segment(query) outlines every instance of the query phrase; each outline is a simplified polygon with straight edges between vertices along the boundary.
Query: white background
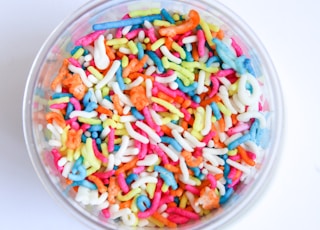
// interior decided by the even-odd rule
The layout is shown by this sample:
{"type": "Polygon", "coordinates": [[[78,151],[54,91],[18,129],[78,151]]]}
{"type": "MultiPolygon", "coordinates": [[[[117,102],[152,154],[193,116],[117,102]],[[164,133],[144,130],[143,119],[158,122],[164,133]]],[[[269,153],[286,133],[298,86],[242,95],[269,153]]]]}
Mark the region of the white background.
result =
{"type": "MultiPolygon", "coordinates": [[[[223,0],[225,4],[234,11],[250,25],[264,44],[277,68],[284,94],[286,118],[286,135],[282,137],[284,147],[280,157],[281,162],[270,186],[257,203],[243,216],[225,228],[229,229],[320,229],[320,162],[319,133],[320,107],[319,103],[320,79],[319,69],[320,65],[320,25],[320,1],[308,0],[299,1],[295,0],[251,0],[241,1],[223,0]]],[[[54,0],[49,1],[37,0],[22,1],[11,0],[2,2],[0,10],[0,79],[0,155],[0,229],[87,229],[83,225],[60,207],[55,202],[46,192],[33,169],[26,150],[22,129],[22,108],[23,92],[29,69],[38,50],[46,38],[62,19],[86,2],[85,0],[54,0]]]]}

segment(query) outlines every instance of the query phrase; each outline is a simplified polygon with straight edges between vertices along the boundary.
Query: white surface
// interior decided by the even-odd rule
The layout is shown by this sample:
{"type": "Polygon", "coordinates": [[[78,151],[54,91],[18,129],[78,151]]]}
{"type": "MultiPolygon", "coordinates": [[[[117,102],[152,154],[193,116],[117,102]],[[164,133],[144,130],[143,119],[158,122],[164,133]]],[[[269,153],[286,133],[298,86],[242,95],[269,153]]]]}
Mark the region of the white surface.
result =
{"type": "MultiPolygon", "coordinates": [[[[227,229],[320,229],[320,220],[319,216],[320,206],[320,161],[318,144],[320,136],[317,132],[320,127],[319,121],[320,109],[318,98],[320,79],[318,72],[320,47],[319,11],[320,2],[312,0],[299,1],[295,0],[262,0],[258,1],[252,0],[240,1],[224,0],[223,2],[233,10],[251,26],[264,44],[273,60],[279,74],[285,98],[287,130],[286,135],[283,139],[285,143],[277,174],[273,179],[273,183],[257,204],[252,207],[245,215],[227,227],[227,229]]],[[[1,76],[0,105],[2,106],[0,116],[0,143],[1,149],[0,172],[0,211],[1,215],[0,229],[87,229],[63,210],[44,190],[33,169],[26,151],[22,130],[22,103],[24,87],[29,69],[39,48],[49,34],[62,19],[83,4],[86,0],[50,1],[32,0],[26,1],[10,0],[2,3],[0,9],[1,47],[0,64],[1,76]]]]}

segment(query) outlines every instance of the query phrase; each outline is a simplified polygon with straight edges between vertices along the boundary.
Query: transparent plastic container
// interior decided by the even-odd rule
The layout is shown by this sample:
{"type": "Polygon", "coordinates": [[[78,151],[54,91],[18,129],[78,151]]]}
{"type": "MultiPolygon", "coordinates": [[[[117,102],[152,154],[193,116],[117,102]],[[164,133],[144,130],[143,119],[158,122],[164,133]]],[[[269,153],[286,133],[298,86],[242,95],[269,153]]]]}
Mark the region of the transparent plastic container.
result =
{"type": "Polygon", "coordinates": [[[170,11],[175,11],[186,14],[192,9],[196,9],[205,20],[218,24],[227,32],[238,38],[239,43],[246,55],[250,57],[255,71],[261,73],[264,79],[263,95],[268,100],[270,113],[269,126],[271,132],[268,147],[255,174],[249,182],[240,186],[225,205],[197,221],[180,227],[178,229],[215,229],[222,226],[240,214],[243,215],[245,209],[249,207],[271,178],[274,171],[279,154],[283,128],[283,100],[277,74],[268,54],[259,40],[249,26],[244,22],[233,12],[217,1],[207,1],[201,0],[195,1],[179,0],[181,1],[168,0],[156,1],[138,0],[98,1],[89,2],[65,19],[52,33],[41,48],[35,59],[29,74],[24,96],[23,113],[23,125],[26,143],[31,161],[40,179],[48,192],[71,213],[92,229],[131,229],[131,228],[110,222],[102,218],[91,210],[83,208],[74,198],[75,194],[68,195],[64,193],[65,186],[64,181],[55,168],[46,136],[46,126],[45,115],[48,109],[47,102],[51,93],[50,83],[56,75],[64,58],[68,56],[74,45],[74,41],[91,32],[93,24],[102,22],[118,20],[129,11],[138,9],[159,8],[165,8],[170,11]]]}

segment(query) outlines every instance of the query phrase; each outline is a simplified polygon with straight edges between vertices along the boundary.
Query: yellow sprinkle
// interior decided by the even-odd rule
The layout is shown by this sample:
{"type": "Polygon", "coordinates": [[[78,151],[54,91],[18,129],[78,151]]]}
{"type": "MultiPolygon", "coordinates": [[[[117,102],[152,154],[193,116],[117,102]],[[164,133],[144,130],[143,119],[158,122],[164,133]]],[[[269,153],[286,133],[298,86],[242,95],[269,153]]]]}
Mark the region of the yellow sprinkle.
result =
{"type": "Polygon", "coordinates": [[[116,114],[113,114],[112,119],[113,120],[116,122],[119,122],[120,120],[120,116],[116,114]]]}
{"type": "Polygon", "coordinates": [[[161,186],[161,191],[164,193],[168,191],[169,187],[167,184],[163,183],[162,188],[161,186]]]}
{"type": "Polygon", "coordinates": [[[176,13],[175,12],[172,16],[172,18],[176,21],[180,20],[180,15],[176,13]]]}
{"type": "Polygon", "coordinates": [[[237,154],[238,150],[236,149],[232,149],[234,150],[229,150],[228,153],[229,156],[235,156],[237,154]]]}
{"type": "Polygon", "coordinates": [[[231,111],[225,107],[225,105],[220,102],[218,102],[217,105],[219,109],[223,114],[227,116],[231,116],[231,111]]]}
{"type": "Polygon", "coordinates": [[[201,69],[209,73],[214,73],[218,72],[219,68],[217,67],[207,67],[205,63],[195,62],[189,62],[183,61],[181,64],[183,67],[188,68],[190,69],[195,68],[201,69]]]}
{"type": "Polygon", "coordinates": [[[123,79],[125,84],[129,84],[133,81],[129,78],[125,78],[123,79]]]}
{"type": "Polygon", "coordinates": [[[165,226],[164,223],[163,223],[159,220],[151,216],[147,218],[148,220],[149,221],[159,227],[162,228],[165,226]]]}
{"type": "Polygon", "coordinates": [[[84,54],[84,49],[83,48],[79,48],[72,56],[74,59],[78,59],[80,57],[84,54]]]}
{"type": "Polygon", "coordinates": [[[128,135],[128,133],[126,129],[124,128],[120,129],[116,129],[115,131],[115,135],[120,136],[128,135]]]}
{"type": "Polygon", "coordinates": [[[220,29],[220,27],[216,25],[209,23],[207,23],[210,30],[214,32],[218,32],[220,29]]]}
{"type": "Polygon", "coordinates": [[[70,127],[68,124],[63,130],[62,134],[61,135],[61,140],[62,146],[60,147],[60,151],[63,152],[67,149],[66,144],[68,131],[70,128],[70,127]]]}
{"type": "Polygon", "coordinates": [[[148,183],[146,187],[146,191],[151,199],[153,199],[156,187],[156,183],[148,183]]]}
{"type": "Polygon", "coordinates": [[[71,162],[73,161],[73,158],[74,150],[70,149],[67,149],[67,160],[71,162]]]}
{"type": "Polygon", "coordinates": [[[214,45],[212,41],[212,35],[209,27],[207,23],[202,19],[200,19],[200,25],[204,32],[207,43],[208,41],[209,46],[213,46],[214,45]]]}
{"type": "Polygon", "coordinates": [[[180,58],[184,59],[186,58],[186,54],[184,50],[178,43],[174,42],[172,44],[172,49],[176,51],[180,54],[180,58]]]}
{"type": "Polygon", "coordinates": [[[122,140],[121,138],[117,138],[114,140],[114,144],[119,144],[123,141],[122,140]]]}
{"type": "Polygon", "coordinates": [[[151,8],[153,9],[143,10],[137,10],[129,12],[129,16],[132,17],[139,17],[151,15],[156,14],[160,14],[161,10],[162,9],[156,8],[151,8]]]}
{"type": "Polygon", "coordinates": [[[148,166],[146,170],[148,172],[153,172],[154,170],[154,166],[148,166]]]}
{"type": "Polygon", "coordinates": [[[116,128],[116,124],[117,125],[115,121],[112,119],[106,119],[103,123],[103,127],[105,128],[107,126],[111,126],[112,128],[116,128]]]}
{"type": "Polygon", "coordinates": [[[171,122],[172,119],[169,117],[164,117],[166,118],[161,118],[162,124],[164,125],[170,122],[171,122]]]}
{"type": "Polygon", "coordinates": [[[101,166],[97,167],[91,167],[87,169],[87,176],[88,176],[94,173],[99,170],[101,166]]]}
{"type": "Polygon", "coordinates": [[[127,43],[127,44],[132,54],[137,54],[138,53],[138,49],[136,45],[136,43],[131,40],[127,43]]]}
{"type": "Polygon", "coordinates": [[[102,88],[102,97],[108,96],[110,91],[110,88],[106,86],[102,88]]]}
{"type": "Polygon", "coordinates": [[[104,141],[102,144],[101,142],[100,148],[101,146],[102,154],[106,157],[110,156],[109,155],[108,148],[107,149],[107,145],[104,141]]]}
{"type": "Polygon", "coordinates": [[[190,81],[194,81],[195,77],[195,74],[187,69],[183,67],[182,66],[172,62],[169,62],[168,58],[164,56],[163,55],[162,60],[161,58],[164,68],[168,69],[172,69],[178,72],[179,72],[189,79],[190,81]]]}
{"type": "Polygon", "coordinates": [[[191,81],[181,73],[179,71],[175,71],[176,74],[178,78],[182,81],[185,86],[189,86],[191,83],[191,81]]]}
{"type": "Polygon", "coordinates": [[[192,176],[190,176],[191,181],[192,180],[196,183],[196,187],[197,186],[201,185],[201,181],[197,178],[192,176]]]}
{"type": "Polygon", "coordinates": [[[200,132],[193,129],[191,132],[191,134],[195,137],[200,141],[203,139],[203,134],[202,136],[200,132]]]}
{"type": "Polygon", "coordinates": [[[180,117],[183,118],[184,116],[184,114],[178,109],[173,105],[166,101],[162,99],[154,97],[151,97],[151,100],[156,103],[163,106],[169,110],[171,112],[176,114],[180,117]]]}
{"type": "Polygon", "coordinates": [[[115,39],[107,40],[106,43],[108,46],[118,45],[122,45],[127,43],[128,41],[128,39],[126,38],[113,38],[115,39]]]}
{"type": "Polygon", "coordinates": [[[94,118],[90,118],[78,117],[78,121],[84,123],[92,125],[98,125],[102,123],[103,122],[99,119],[94,118]]]}
{"type": "Polygon", "coordinates": [[[143,42],[147,44],[148,42],[149,44],[150,40],[147,36],[147,38],[145,38],[143,42]]]}
{"type": "Polygon", "coordinates": [[[82,152],[82,154],[83,158],[89,163],[90,167],[91,165],[94,169],[98,168],[98,170],[101,166],[101,161],[96,158],[93,150],[92,143],[92,138],[87,138],[86,140],[85,147],[85,151],[82,152]]]}
{"type": "Polygon", "coordinates": [[[124,55],[121,60],[122,66],[124,68],[128,65],[129,61],[129,58],[125,55],[124,55]]]}
{"type": "Polygon", "coordinates": [[[187,205],[188,199],[185,193],[184,193],[181,198],[180,200],[179,207],[184,209],[187,205]]]}
{"type": "Polygon", "coordinates": [[[117,198],[118,200],[123,201],[127,201],[131,199],[138,194],[141,193],[142,190],[140,188],[137,188],[130,190],[126,195],[122,195],[122,193],[118,193],[117,198]]]}
{"type": "Polygon", "coordinates": [[[92,66],[89,66],[87,69],[88,71],[98,79],[101,80],[104,78],[103,74],[102,74],[96,69],[92,66]]]}
{"type": "Polygon", "coordinates": [[[214,116],[211,117],[211,122],[214,123],[217,121],[216,117],[214,116]]]}
{"type": "Polygon", "coordinates": [[[133,199],[133,201],[131,203],[131,207],[130,207],[132,212],[135,213],[137,213],[139,210],[136,204],[136,200],[139,195],[136,195],[133,199]]]}
{"type": "Polygon", "coordinates": [[[73,159],[74,158],[73,160],[76,160],[80,157],[81,153],[81,150],[80,152],[81,148],[82,145],[81,144],[84,144],[82,143],[81,142],[80,146],[76,149],[73,155],[73,159]]]}
{"type": "Polygon", "coordinates": [[[152,44],[151,46],[151,50],[154,51],[156,50],[165,43],[165,38],[161,38],[159,39],[152,44]]]}
{"type": "Polygon", "coordinates": [[[239,80],[238,80],[232,84],[228,89],[228,92],[230,96],[235,95],[233,94],[237,93],[238,89],[238,86],[239,80]]]}
{"type": "Polygon", "coordinates": [[[48,105],[51,106],[49,105],[56,104],[67,103],[71,100],[70,99],[69,97],[60,97],[62,98],[53,99],[48,101],[48,105]]]}
{"type": "Polygon", "coordinates": [[[154,20],[153,24],[154,26],[167,27],[172,26],[172,24],[170,22],[162,20],[154,20]]]}
{"type": "Polygon", "coordinates": [[[195,117],[193,125],[193,130],[200,132],[204,127],[205,113],[205,111],[203,107],[199,107],[196,109],[195,116],[195,117]]]}

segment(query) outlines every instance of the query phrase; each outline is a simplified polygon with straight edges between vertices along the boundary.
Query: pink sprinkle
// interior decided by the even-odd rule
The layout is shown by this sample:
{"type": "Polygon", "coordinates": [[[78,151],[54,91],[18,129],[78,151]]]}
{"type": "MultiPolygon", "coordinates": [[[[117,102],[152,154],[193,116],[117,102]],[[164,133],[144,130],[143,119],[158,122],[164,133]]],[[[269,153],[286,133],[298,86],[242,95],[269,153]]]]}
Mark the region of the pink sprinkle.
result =
{"type": "Polygon", "coordinates": [[[210,76],[212,77],[210,78],[212,82],[212,89],[209,95],[209,97],[212,97],[217,94],[220,84],[219,80],[218,79],[218,78],[213,75],[214,76],[210,76]]]}
{"type": "Polygon", "coordinates": [[[176,91],[174,90],[172,90],[162,84],[155,81],[153,84],[154,84],[154,87],[158,88],[158,90],[166,94],[171,96],[172,97],[176,97],[177,95],[176,96],[176,91]]]}
{"type": "Polygon", "coordinates": [[[232,166],[228,175],[229,180],[230,179],[234,178],[237,172],[237,171],[238,170],[233,167],[232,166]]]}
{"type": "Polygon", "coordinates": [[[191,115],[186,108],[182,108],[180,109],[181,111],[184,115],[184,120],[189,121],[191,119],[191,115]]]}
{"type": "Polygon", "coordinates": [[[115,174],[115,170],[109,170],[111,171],[101,172],[96,172],[92,175],[94,175],[100,178],[101,179],[105,179],[109,178],[115,174]]]}
{"type": "Polygon", "coordinates": [[[134,172],[132,173],[139,174],[145,170],[145,167],[143,166],[138,166],[134,168],[133,169],[132,171],[134,172]]]}
{"type": "Polygon", "coordinates": [[[79,130],[80,126],[78,122],[72,122],[71,124],[71,128],[75,130],[79,130]]]}
{"type": "Polygon", "coordinates": [[[59,172],[62,172],[63,169],[64,168],[58,165],[58,161],[60,160],[61,156],[60,152],[56,149],[55,148],[51,150],[51,152],[53,156],[54,160],[53,158],[55,166],[59,172]]]}
{"type": "Polygon", "coordinates": [[[169,162],[168,158],[166,154],[164,152],[159,146],[151,144],[148,145],[150,145],[150,149],[154,151],[161,159],[163,164],[168,164],[169,162]]]}
{"type": "Polygon", "coordinates": [[[231,136],[237,133],[239,133],[247,130],[251,127],[248,124],[244,123],[240,123],[236,126],[228,129],[230,130],[227,131],[228,136],[231,136]]]}
{"type": "Polygon", "coordinates": [[[68,58],[69,63],[75,66],[76,67],[81,68],[81,66],[79,62],[79,61],[72,57],[68,58]]]}
{"type": "Polygon", "coordinates": [[[158,40],[157,39],[157,38],[155,34],[154,28],[153,27],[151,28],[146,31],[147,37],[149,37],[149,38],[152,44],[153,43],[158,40]]]}
{"type": "Polygon", "coordinates": [[[235,40],[234,38],[231,38],[232,41],[231,45],[234,49],[236,53],[236,54],[238,57],[242,55],[243,53],[242,49],[241,48],[235,40]]]}
{"type": "Polygon", "coordinates": [[[211,173],[207,174],[207,178],[210,182],[210,187],[211,189],[215,189],[216,187],[217,182],[216,181],[215,177],[211,174],[209,174],[211,173]]]}
{"type": "Polygon", "coordinates": [[[159,203],[159,207],[163,205],[164,204],[171,202],[175,201],[174,200],[174,196],[173,196],[169,194],[170,195],[166,195],[162,197],[159,203]]]}
{"type": "Polygon", "coordinates": [[[152,76],[165,77],[166,77],[170,76],[174,74],[174,71],[170,69],[171,70],[166,71],[168,72],[163,73],[159,74],[161,73],[153,73],[152,76]]]}
{"type": "Polygon", "coordinates": [[[168,216],[168,220],[177,224],[184,224],[188,222],[189,222],[189,218],[175,214],[171,214],[168,216]]]}
{"type": "Polygon", "coordinates": [[[125,180],[125,177],[124,173],[121,173],[119,174],[117,180],[118,178],[118,183],[120,188],[124,193],[128,193],[130,189],[129,188],[125,180]]]}
{"type": "Polygon", "coordinates": [[[198,52],[200,57],[202,57],[205,53],[205,39],[204,32],[202,30],[198,30],[197,32],[198,44],[198,52]]]}
{"type": "Polygon", "coordinates": [[[99,151],[97,146],[96,141],[94,138],[92,141],[93,150],[96,157],[104,163],[107,163],[108,161],[108,159],[99,151]]]}
{"type": "Polygon", "coordinates": [[[213,74],[215,77],[224,77],[230,75],[234,73],[234,70],[232,69],[227,69],[223,70],[219,70],[217,73],[213,74]]]}
{"type": "MultiPolygon", "coordinates": [[[[141,148],[138,155],[138,159],[144,159],[144,158],[147,154],[147,152],[148,144],[145,144],[140,142],[141,144],[141,148]]],[[[142,135],[146,137],[148,137],[146,134],[141,132],[141,136],[142,135]]]]}
{"type": "Polygon", "coordinates": [[[191,185],[187,184],[186,186],[185,184],[185,190],[186,190],[194,194],[195,195],[200,196],[200,192],[199,189],[198,189],[195,187],[191,185]]]}
{"type": "Polygon", "coordinates": [[[177,52],[173,52],[172,54],[176,57],[180,58],[180,54],[177,52]]]}
{"type": "Polygon", "coordinates": [[[192,34],[192,31],[189,31],[185,33],[180,36],[179,39],[177,43],[180,45],[178,46],[182,46],[183,45],[182,40],[186,37],[192,34]]]}
{"type": "Polygon", "coordinates": [[[230,156],[229,155],[229,159],[234,160],[232,161],[237,161],[241,160],[241,159],[240,155],[236,154],[238,155],[230,156]]]}
{"type": "Polygon", "coordinates": [[[72,97],[71,99],[70,97],[70,102],[73,106],[75,111],[76,110],[81,110],[81,106],[79,100],[75,99],[77,98],[72,97]]]}
{"type": "Polygon", "coordinates": [[[107,208],[105,209],[104,209],[101,211],[104,217],[108,219],[108,217],[109,219],[111,215],[109,209],[107,208]]]}
{"type": "Polygon", "coordinates": [[[215,132],[214,131],[210,131],[202,140],[201,142],[203,142],[207,144],[208,144],[209,141],[215,136],[215,132]]]}
{"type": "Polygon", "coordinates": [[[131,40],[138,36],[139,32],[143,30],[144,29],[139,28],[134,30],[133,30],[127,33],[125,36],[128,40],[131,40]]]}
{"type": "Polygon", "coordinates": [[[155,103],[152,104],[152,109],[157,112],[165,112],[168,110],[166,108],[162,106],[155,103]]]}
{"type": "Polygon", "coordinates": [[[248,151],[247,150],[247,154],[250,159],[255,160],[256,158],[256,154],[252,152],[248,151]]]}
{"type": "Polygon", "coordinates": [[[88,124],[82,124],[80,128],[81,129],[82,129],[84,133],[86,130],[87,130],[92,126],[88,124]]]}
{"type": "Polygon", "coordinates": [[[108,150],[109,152],[113,152],[114,150],[114,146],[115,134],[115,130],[114,128],[110,128],[110,130],[108,138],[108,150]]]}
{"type": "Polygon", "coordinates": [[[186,210],[181,208],[175,207],[168,207],[166,211],[166,212],[170,214],[172,213],[180,215],[186,217],[190,219],[195,219],[195,220],[199,219],[199,215],[194,212],[186,210]]]}
{"type": "Polygon", "coordinates": [[[76,122],[77,118],[78,117],[72,117],[74,118],[71,118],[65,121],[67,125],[70,125],[70,127],[73,122],[76,122]]]}
{"type": "Polygon", "coordinates": [[[67,107],[67,103],[61,103],[59,104],[54,104],[50,105],[50,108],[53,109],[60,109],[58,110],[62,109],[65,109],[67,107]]]}
{"type": "Polygon", "coordinates": [[[153,129],[157,132],[161,130],[160,126],[159,126],[154,122],[152,118],[148,107],[144,107],[142,111],[145,118],[146,123],[153,129]]]}
{"type": "Polygon", "coordinates": [[[232,183],[228,185],[229,188],[234,187],[239,181],[240,183],[240,177],[238,178],[237,179],[232,181],[232,183]]]}
{"type": "Polygon", "coordinates": [[[96,31],[89,34],[83,37],[82,37],[75,42],[75,45],[78,46],[87,46],[89,45],[94,41],[101,35],[105,33],[105,30],[99,30],[101,31],[96,31]]]}
{"type": "Polygon", "coordinates": [[[156,191],[154,195],[154,196],[151,206],[147,211],[143,212],[138,212],[137,216],[139,217],[137,218],[146,218],[150,216],[158,209],[160,200],[161,198],[161,191],[156,191]]]}

